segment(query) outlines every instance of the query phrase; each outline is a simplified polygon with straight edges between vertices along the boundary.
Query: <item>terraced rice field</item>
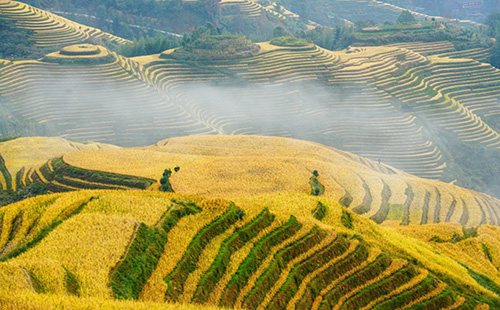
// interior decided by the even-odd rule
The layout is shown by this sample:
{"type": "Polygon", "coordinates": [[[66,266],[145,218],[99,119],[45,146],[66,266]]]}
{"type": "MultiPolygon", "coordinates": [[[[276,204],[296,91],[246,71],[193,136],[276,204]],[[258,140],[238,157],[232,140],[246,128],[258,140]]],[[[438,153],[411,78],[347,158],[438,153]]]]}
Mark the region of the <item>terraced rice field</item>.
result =
{"type": "MultiPolygon", "coordinates": [[[[296,137],[328,144],[384,162],[418,175],[433,178],[439,178],[444,167],[439,150],[423,137],[413,117],[397,110],[390,101],[390,97],[360,79],[374,74],[373,69],[368,67],[359,70],[348,63],[342,63],[337,54],[315,47],[290,49],[273,47],[268,44],[260,44],[262,54],[241,60],[234,64],[207,64],[204,71],[191,69],[175,64],[171,61],[155,62],[151,65],[145,64],[151,81],[164,91],[174,91],[186,104],[187,111],[218,133],[229,134],[260,134],[296,137]],[[226,79],[217,69],[223,67],[234,78],[254,84],[254,88],[224,87],[214,92],[212,86],[197,86],[198,92],[189,91],[193,83],[209,82],[214,79],[226,79]],[[190,79],[178,86],[179,72],[190,75],[190,79]],[[350,82],[340,81],[343,72],[352,72],[355,78],[345,77],[350,82]],[[332,86],[328,88],[316,85],[318,81],[332,86]],[[420,155],[409,157],[410,153],[420,155]],[[300,117],[296,111],[301,111],[300,117]]],[[[384,61],[376,66],[382,71],[397,60],[393,57],[403,53],[409,54],[408,61],[423,61],[423,56],[398,49],[390,56],[378,56],[384,61]]]]}
{"type": "MultiPolygon", "coordinates": [[[[422,42],[400,43],[392,44],[386,46],[392,46],[397,47],[404,48],[423,55],[440,54],[444,56],[448,54],[458,53],[455,55],[459,56],[460,55],[465,56],[470,53],[467,51],[454,52],[455,48],[452,42],[446,41],[440,41],[438,42],[422,42]]],[[[459,58],[466,58],[464,57],[456,57],[459,58]]]]}
{"type": "Polygon", "coordinates": [[[491,48],[488,49],[484,48],[473,48],[475,49],[470,49],[458,51],[456,51],[440,54],[439,56],[443,57],[456,58],[468,58],[476,60],[480,62],[486,62],[490,56],[490,52],[491,48]]]}
{"type": "Polygon", "coordinates": [[[500,142],[497,128],[490,126],[489,118],[499,115],[499,70],[471,58],[461,58],[466,52],[445,53],[450,47],[449,41],[433,45],[423,44],[414,46],[412,51],[405,46],[355,48],[342,52],[331,52],[312,45],[298,48],[277,47],[267,43],[258,43],[261,51],[254,56],[228,61],[181,62],[168,56],[171,50],[157,56],[127,59],[101,48],[101,60],[95,60],[96,56],[52,54],[41,61],[14,62],[0,69],[0,93],[7,107],[22,118],[41,124],[52,134],[84,141],[94,141],[119,144],[123,146],[146,145],[166,137],[199,134],[258,134],[300,138],[337,147],[390,165],[421,177],[440,179],[446,168],[446,163],[434,140],[435,136],[426,133],[430,124],[456,136],[459,140],[497,148],[500,142]],[[71,63],[72,59],[78,59],[79,63],[71,63]]]}
{"type": "MultiPolygon", "coordinates": [[[[111,145],[95,143],[85,144],[70,141],[60,138],[34,137],[28,138],[20,138],[5,142],[0,144],[0,181],[4,190],[11,189],[15,191],[17,187],[28,185],[24,181],[27,177],[28,172],[40,174],[37,166],[44,163],[55,156],[60,156],[65,153],[78,150],[104,148],[117,148],[111,145]]],[[[32,182],[31,176],[27,178],[32,182]]]]}
{"type": "MultiPolygon", "coordinates": [[[[382,12],[382,16],[388,16],[389,12],[393,12],[395,14],[399,14],[403,11],[407,9],[383,1],[375,0],[335,0],[338,2],[346,2],[357,3],[366,10],[378,10],[382,12]]],[[[437,21],[450,22],[455,22],[465,26],[479,26],[483,25],[474,21],[467,20],[453,19],[440,16],[431,16],[421,13],[410,10],[411,14],[415,16],[418,19],[424,19],[429,20],[433,19],[437,21]]],[[[386,20],[396,20],[398,17],[391,19],[386,17],[386,20]]],[[[357,19],[353,20],[356,21],[357,19]]]]}
{"type": "Polygon", "coordinates": [[[444,57],[460,59],[463,58],[471,59],[475,60],[479,62],[486,62],[490,56],[489,52],[492,48],[475,48],[456,51],[454,46],[451,42],[447,41],[441,41],[437,42],[422,42],[400,43],[393,44],[385,46],[391,46],[403,48],[419,53],[423,55],[437,55],[440,57],[444,57]]]}
{"type": "Polygon", "coordinates": [[[222,0],[218,3],[220,3],[221,11],[223,15],[229,16],[241,14],[243,16],[251,18],[258,18],[267,13],[276,17],[280,19],[287,19],[284,15],[268,8],[264,7],[260,4],[254,1],[248,0],[222,0]]]}
{"type": "MultiPolygon", "coordinates": [[[[366,221],[353,215],[354,230],[347,229],[336,219],[338,229],[309,219],[280,215],[271,209],[256,206],[244,209],[220,199],[212,200],[191,196],[191,202],[182,196],[143,192],[81,191],[81,192],[51,195],[14,204],[1,210],[0,269],[9,271],[12,277],[0,279],[3,287],[12,287],[9,296],[20,296],[17,302],[21,302],[30,291],[49,293],[46,302],[61,302],[57,296],[72,295],[83,297],[87,303],[95,298],[102,304],[113,298],[139,300],[141,305],[178,302],[225,307],[243,306],[248,309],[454,309],[464,304],[473,307],[494,297],[467,275],[451,286],[442,280],[440,275],[424,263],[418,266],[413,263],[409,254],[396,255],[396,248],[374,246],[370,238],[387,232],[378,228],[368,228],[366,221]],[[464,289],[466,282],[473,286],[476,295],[459,295],[457,288],[464,289]],[[148,212],[144,212],[141,201],[147,204],[148,212]],[[354,235],[358,228],[363,233],[354,235]],[[130,200],[136,203],[130,207],[130,200]]],[[[449,265],[442,265],[447,270],[465,268],[439,254],[431,254],[432,259],[444,259],[449,265]]],[[[414,246],[427,255],[431,250],[419,244],[414,246]]],[[[412,242],[407,238],[399,236],[391,240],[412,242]]],[[[336,212],[341,211],[341,206],[331,206],[336,212]]],[[[5,302],[8,297],[0,297],[5,302]]]]}
{"type": "Polygon", "coordinates": [[[498,283],[500,280],[497,273],[498,260],[494,258],[498,252],[498,243],[496,238],[498,234],[498,227],[485,225],[476,230],[468,231],[463,231],[461,226],[456,224],[433,224],[421,226],[414,226],[412,225],[403,227],[386,223],[392,228],[405,235],[425,242],[431,245],[447,255],[457,260],[486,275],[498,283]]]}
{"type": "MultiPolygon", "coordinates": [[[[73,64],[61,65],[55,61],[72,61],[70,57],[92,61],[96,56],[79,56],[49,55],[46,61],[26,61],[13,66],[8,66],[1,69],[0,91],[10,109],[25,119],[34,121],[40,124],[50,124],[54,134],[82,141],[92,141],[120,143],[122,145],[133,145],[147,137],[164,137],[164,132],[177,133],[200,133],[200,126],[193,120],[179,120],[185,113],[182,108],[165,98],[146,82],[138,69],[140,65],[108,51],[106,62],[87,65],[73,64]]],[[[103,53],[108,50],[100,46],[103,53]]]]}
{"type": "Polygon", "coordinates": [[[31,40],[35,41],[35,45],[43,47],[60,46],[75,44],[97,39],[122,44],[129,42],[129,41],[102,31],[98,29],[82,25],[67,19],[21,2],[13,1],[0,1],[0,15],[7,20],[15,21],[18,27],[25,29],[33,30],[34,34],[31,40]]]}
{"type": "MultiPolygon", "coordinates": [[[[378,73],[366,78],[379,89],[398,99],[409,110],[446,131],[454,133],[461,141],[480,143],[497,149],[499,140],[497,129],[491,127],[483,121],[482,117],[490,115],[497,115],[499,107],[494,94],[498,86],[499,71],[492,66],[470,59],[458,59],[436,56],[429,56],[417,65],[413,64],[409,70],[400,70],[405,67],[402,63],[394,67],[386,67],[378,73]]],[[[342,76],[343,80],[357,79],[354,75],[342,76]]],[[[377,62],[373,61],[371,67],[377,66],[377,62]]],[[[365,67],[371,61],[364,63],[365,67]]]]}
{"type": "MultiPolygon", "coordinates": [[[[164,140],[151,147],[128,149],[83,150],[52,159],[42,165],[34,167],[22,175],[21,184],[44,183],[50,191],[56,192],[86,189],[154,189],[158,187],[157,181],[165,167],[182,167],[169,179],[176,193],[235,199],[243,203],[248,199],[262,199],[262,205],[275,205],[275,200],[266,200],[268,195],[279,192],[293,199],[294,195],[308,196],[310,192],[309,179],[313,170],[318,170],[321,184],[326,188],[321,197],[338,202],[356,213],[380,223],[388,221],[403,224],[458,223],[466,227],[476,227],[483,224],[500,225],[500,201],[490,196],[437,181],[414,177],[394,168],[354,155],[309,142],[284,138],[236,136],[194,136],[164,140]]],[[[307,217],[317,204],[313,196],[309,196],[301,213],[293,213],[307,217]]],[[[281,210],[282,214],[290,211],[281,210]]]]}
{"type": "Polygon", "coordinates": [[[388,89],[389,80],[380,80],[381,89],[387,89],[397,98],[409,105],[412,110],[447,131],[455,133],[459,139],[465,142],[477,142],[489,146],[497,148],[499,143],[499,134],[480,118],[491,113],[497,113],[499,106],[495,103],[487,105],[484,97],[485,93],[495,94],[493,90],[497,88],[500,71],[488,65],[471,60],[443,58],[434,56],[429,58],[432,64],[430,68],[423,67],[416,68],[396,79],[399,85],[392,84],[388,89]],[[466,100],[478,94],[478,100],[466,100]]]}

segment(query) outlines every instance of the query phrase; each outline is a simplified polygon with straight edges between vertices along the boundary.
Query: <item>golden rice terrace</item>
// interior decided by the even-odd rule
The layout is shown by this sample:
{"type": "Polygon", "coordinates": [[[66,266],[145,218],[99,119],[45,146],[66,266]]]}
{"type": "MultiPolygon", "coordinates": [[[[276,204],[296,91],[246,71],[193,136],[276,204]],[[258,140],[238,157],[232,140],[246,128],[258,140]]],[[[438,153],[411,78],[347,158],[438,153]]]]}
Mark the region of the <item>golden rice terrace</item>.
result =
{"type": "Polygon", "coordinates": [[[129,41],[102,31],[98,29],[82,25],[62,17],[21,2],[5,0],[0,0],[0,16],[4,19],[14,21],[17,27],[34,31],[34,35],[31,39],[38,47],[46,47],[66,45],[80,43],[87,40],[94,40],[98,39],[119,44],[123,44],[129,41]]]}
{"type": "MultiPolygon", "coordinates": [[[[128,59],[109,51],[102,46],[76,45],[48,55],[41,60],[9,62],[0,70],[0,97],[10,111],[19,119],[33,123],[44,134],[57,135],[82,141],[93,141],[117,144],[124,146],[145,145],[166,137],[197,134],[253,134],[293,137],[325,143],[385,163],[423,177],[439,179],[446,173],[447,165],[438,132],[445,132],[461,142],[497,150],[500,145],[500,136],[495,121],[500,112],[498,101],[500,95],[499,70],[457,52],[452,53],[443,45],[415,47],[410,51],[407,46],[357,48],[341,52],[331,52],[312,45],[300,47],[280,47],[265,43],[258,43],[249,55],[228,60],[208,59],[199,60],[169,57],[177,53],[170,50],[162,54],[128,59]],[[446,54],[423,56],[433,48],[446,54]]],[[[479,51],[470,51],[479,60],[483,59],[479,51]]]]}
{"type": "Polygon", "coordinates": [[[2,168],[4,189],[15,188],[21,189],[33,183],[44,184],[50,192],[63,192],[87,189],[145,190],[158,190],[161,173],[165,168],[181,167],[169,180],[176,193],[241,200],[280,193],[287,195],[311,195],[310,177],[315,169],[319,175],[317,179],[324,190],[317,196],[333,200],[356,213],[379,223],[415,224],[458,223],[467,228],[477,227],[484,224],[500,225],[500,200],[485,194],[437,181],[415,177],[386,165],[375,162],[356,155],[313,143],[285,138],[248,136],[195,136],[164,140],[153,146],[141,148],[114,148],[105,145],[98,147],[86,146],[77,151],[73,148],[65,152],[57,148],[35,159],[26,158],[23,162],[14,160],[25,148],[15,148],[16,144],[28,146],[31,138],[22,138],[0,146],[0,154],[5,158],[2,168]]]}
{"type": "Polygon", "coordinates": [[[136,300],[136,306],[156,308],[176,302],[210,306],[258,309],[487,309],[498,305],[496,286],[485,288],[482,283],[489,277],[476,272],[440,253],[434,253],[431,246],[413,240],[386,229],[380,228],[331,202],[325,202],[329,215],[326,225],[310,217],[288,215],[278,210],[286,206],[293,212],[293,203],[301,200],[280,201],[268,208],[260,207],[257,201],[245,207],[219,199],[186,198],[180,195],[139,192],[81,191],[72,193],[51,195],[14,204],[0,210],[1,225],[0,254],[1,288],[9,290],[10,294],[0,294],[0,304],[39,309],[48,304],[62,305],[73,300],[76,309],[91,305],[96,308],[127,306],[116,300],[136,300]],[[67,297],[63,295],[82,297],[81,301],[67,297]],[[32,291],[51,295],[32,295],[32,291]],[[380,234],[388,240],[380,240],[380,234]]]}
{"type": "MultiPolygon", "coordinates": [[[[107,23],[106,29],[125,28],[121,35],[159,31],[174,37],[154,15],[141,15],[147,4],[163,15],[165,7],[180,24],[208,14],[215,24],[196,28],[177,41],[158,36],[132,42],[21,2],[0,0],[0,18],[13,39],[2,46],[2,58],[31,53],[30,60],[0,59],[0,309],[131,309],[208,310],[231,309],[266,310],[500,310],[500,198],[500,143],[500,70],[486,63],[494,48],[460,49],[452,37],[440,37],[437,42],[415,42],[363,48],[384,35],[382,27],[358,28],[358,46],[332,52],[285,33],[295,27],[320,25],[283,8],[281,3],[247,0],[187,0],[167,2],[143,1],[137,16],[127,11],[132,1],[95,2],[100,13],[76,13],[64,3],[42,1],[59,12],[107,23]],[[220,29],[226,22],[273,31],[274,40],[258,43],[220,29]],[[156,54],[127,58],[125,49],[133,55],[156,54]]],[[[321,2],[315,7],[330,19],[354,20],[371,15],[399,16],[404,8],[378,0],[332,0],[321,2]],[[336,8],[334,15],[327,13],[329,6],[336,8]]],[[[431,25],[423,23],[402,27],[408,34],[427,31],[431,25]]],[[[460,24],[477,25],[472,21],[456,20],[460,24]]],[[[434,18],[416,12],[419,18],[434,18]]]]}

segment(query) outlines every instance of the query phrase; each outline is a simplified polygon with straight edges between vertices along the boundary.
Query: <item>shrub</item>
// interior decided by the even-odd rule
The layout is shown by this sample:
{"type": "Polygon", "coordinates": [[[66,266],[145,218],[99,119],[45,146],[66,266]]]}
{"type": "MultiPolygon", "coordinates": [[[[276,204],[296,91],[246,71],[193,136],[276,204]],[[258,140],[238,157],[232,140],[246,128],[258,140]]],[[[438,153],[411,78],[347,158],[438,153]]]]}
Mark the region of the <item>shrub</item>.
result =
{"type": "Polygon", "coordinates": [[[233,35],[213,35],[201,34],[201,35],[181,48],[177,49],[172,54],[162,54],[161,58],[173,58],[181,60],[226,60],[235,59],[254,56],[259,51],[260,47],[248,40],[243,36],[233,35]]]}
{"type": "Polygon", "coordinates": [[[301,47],[306,46],[310,44],[309,42],[303,39],[291,36],[285,36],[283,37],[279,37],[275,38],[270,41],[271,44],[276,46],[295,47],[301,47]]]}
{"type": "Polygon", "coordinates": [[[160,185],[160,190],[166,192],[174,192],[170,182],[169,179],[172,173],[171,169],[165,169],[163,173],[163,177],[160,179],[161,187],[160,185]]]}
{"type": "Polygon", "coordinates": [[[317,205],[313,212],[313,217],[319,220],[322,220],[326,215],[327,210],[326,206],[324,206],[319,200],[317,204],[317,205]]]}

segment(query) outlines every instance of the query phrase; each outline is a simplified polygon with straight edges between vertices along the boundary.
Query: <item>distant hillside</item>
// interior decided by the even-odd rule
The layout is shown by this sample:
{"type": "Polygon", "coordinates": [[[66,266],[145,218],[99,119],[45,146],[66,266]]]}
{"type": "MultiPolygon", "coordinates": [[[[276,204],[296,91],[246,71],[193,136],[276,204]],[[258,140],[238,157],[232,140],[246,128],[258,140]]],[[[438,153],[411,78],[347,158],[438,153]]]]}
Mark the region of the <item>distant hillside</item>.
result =
{"type": "Polygon", "coordinates": [[[100,29],[131,40],[134,38],[138,39],[148,36],[152,37],[158,34],[164,34],[168,32],[181,34],[188,31],[194,27],[203,25],[208,22],[215,23],[218,11],[218,0],[201,0],[193,1],[171,0],[158,1],[140,0],[131,1],[99,0],[74,1],[54,0],[26,0],[22,2],[50,11],[89,26],[100,29]]]}
{"type": "Polygon", "coordinates": [[[273,193],[267,201],[255,200],[233,204],[225,200],[149,192],[81,191],[73,193],[42,196],[0,209],[2,227],[0,242],[0,305],[11,307],[45,309],[54,305],[82,309],[87,305],[95,309],[132,307],[157,309],[165,303],[177,302],[254,309],[284,309],[288,307],[303,309],[494,309],[499,306],[498,276],[490,277],[437,251],[434,247],[379,226],[342,208],[331,200],[303,195],[291,196],[273,193]],[[325,209],[324,223],[315,220],[312,215],[319,204],[325,209]],[[112,298],[121,300],[128,299],[126,303],[113,302],[112,298]]]}
{"type": "MultiPolygon", "coordinates": [[[[477,16],[473,16],[466,14],[455,14],[458,10],[471,12],[471,8],[464,9],[467,4],[471,4],[477,8],[481,6],[486,7],[492,7],[495,5],[478,4],[482,1],[440,1],[440,2],[421,0],[390,0],[386,1],[368,0],[353,0],[349,1],[341,0],[315,0],[304,2],[293,0],[284,0],[282,2],[285,7],[303,17],[307,18],[324,25],[331,26],[335,23],[346,21],[353,23],[363,20],[370,20],[381,24],[388,21],[394,23],[403,10],[408,10],[418,18],[426,20],[434,20],[455,23],[462,26],[471,27],[480,26],[484,19],[485,15],[477,16]],[[435,8],[440,6],[440,10],[435,8]]],[[[480,13],[490,13],[493,9],[484,9],[480,13]]]]}
{"type": "Polygon", "coordinates": [[[483,23],[486,16],[490,13],[500,10],[500,4],[496,1],[488,0],[484,1],[472,0],[458,0],[460,1],[452,0],[433,1],[425,0],[385,0],[384,2],[401,6],[408,9],[417,10],[426,14],[433,15],[439,15],[450,18],[467,19],[473,20],[477,22],[483,23]]]}
{"type": "Polygon", "coordinates": [[[86,42],[109,44],[122,44],[129,41],[94,28],[85,26],[54,14],[34,7],[21,2],[14,1],[2,0],[0,3],[0,17],[7,20],[14,21],[17,27],[34,31],[31,39],[37,46],[44,47],[61,46],[86,42]]]}
{"type": "Polygon", "coordinates": [[[176,59],[171,49],[161,54],[127,59],[98,46],[94,55],[87,55],[86,48],[52,54],[39,61],[12,62],[0,69],[0,99],[3,103],[4,135],[31,128],[30,135],[59,135],[85,141],[89,140],[128,146],[149,144],[166,137],[203,133],[252,134],[287,136],[320,142],[378,160],[419,176],[451,181],[458,178],[459,184],[494,193],[499,193],[500,186],[482,169],[473,169],[482,163],[473,161],[478,157],[496,163],[500,139],[498,121],[498,70],[482,62],[487,51],[479,49],[457,52],[453,51],[449,42],[402,44],[389,47],[361,47],[339,52],[332,52],[310,45],[295,47],[277,46],[267,43],[258,43],[258,53],[230,60],[210,59],[176,59]],[[454,155],[458,148],[468,150],[464,159],[454,155]],[[470,155],[475,150],[482,152],[479,157],[470,155]]]}
{"type": "Polygon", "coordinates": [[[272,39],[274,29],[279,26],[283,27],[291,33],[306,29],[306,23],[277,12],[269,4],[264,6],[254,1],[242,0],[231,1],[221,0],[208,0],[186,1],[176,0],[154,1],[145,0],[127,1],[107,1],[89,0],[82,2],[72,2],[56,0],[28,0],[24,2],[60,15],[83,24],[88,25],[130,40],[159,35],[181,35],[188,32],[193,28],[211,23],[233,34],[243,34],[253,39],[262,41],[272,39]]]}

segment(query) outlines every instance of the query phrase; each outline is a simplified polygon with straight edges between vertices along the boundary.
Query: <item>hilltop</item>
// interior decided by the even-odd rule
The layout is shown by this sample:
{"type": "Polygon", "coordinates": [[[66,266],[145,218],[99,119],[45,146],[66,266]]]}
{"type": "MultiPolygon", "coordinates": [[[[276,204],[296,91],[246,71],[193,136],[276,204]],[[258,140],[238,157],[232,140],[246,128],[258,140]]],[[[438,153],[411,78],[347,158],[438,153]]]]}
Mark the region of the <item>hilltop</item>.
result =
{"type": "Polygon", "coordinates": [[[0,168],[2,173],[0,180],[3,190],[15,190],[20,181],[18,177],[37,167],[35,166],[45,163],[47,159],[77,150],[89,149],[116,148],[116,146],[99,143],[93,143],[85,144],[69,141],[61,138],[39,137],[31,137],[29,138],[18,138],[8,141],[0,143],[0,168]],[[33,151],[26,151],[27,148],[33,151]]]}

